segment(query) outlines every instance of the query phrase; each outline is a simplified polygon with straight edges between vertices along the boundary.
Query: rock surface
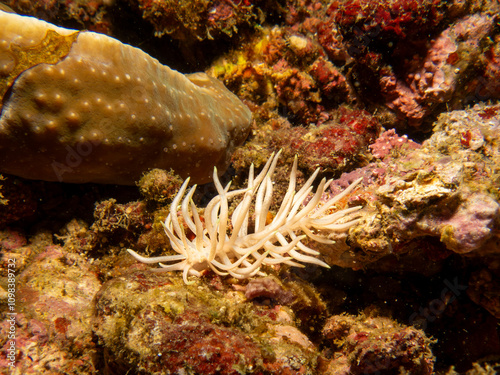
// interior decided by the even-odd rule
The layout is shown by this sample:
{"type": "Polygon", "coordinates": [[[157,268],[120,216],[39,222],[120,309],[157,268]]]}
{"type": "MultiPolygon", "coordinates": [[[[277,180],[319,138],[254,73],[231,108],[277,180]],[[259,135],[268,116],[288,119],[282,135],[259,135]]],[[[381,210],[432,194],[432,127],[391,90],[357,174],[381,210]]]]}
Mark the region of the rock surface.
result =
{"type": "Polygon", "coordinates": [[[32,18],[0,11],[0,23],[7,25],[0,35],[0,79],[3,89],[3,106],[0,121],[0,165],[3,172],[31,179],[79,183],[90,182],[131,185],[140,178],[143,172],[151,168],[174,169],[184,178],[190,176],[195,183],[209,182],[214,165],[222,172],[227,168],[233,148],[244,141],[248,134],[251,114],[247,107],[218,81],[200,72],[185,76],[161,64],[155,59],[137,49],[100,34],[62,29],[32,18]],[[18,61],[25,62],[20,68],[18,61]]]}

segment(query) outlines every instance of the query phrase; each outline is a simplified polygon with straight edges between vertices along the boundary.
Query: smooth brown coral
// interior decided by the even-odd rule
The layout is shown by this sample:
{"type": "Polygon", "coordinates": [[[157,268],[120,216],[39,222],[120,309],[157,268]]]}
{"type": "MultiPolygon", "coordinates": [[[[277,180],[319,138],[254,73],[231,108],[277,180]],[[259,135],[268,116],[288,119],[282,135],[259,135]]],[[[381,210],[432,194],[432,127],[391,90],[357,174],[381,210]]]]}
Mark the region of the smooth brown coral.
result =
{"type": "MultiPolygon", "coordinates": [[[[15,71],[19,56],[47,41],[47,35],[56,34],[61,37],[71,32],[32,18],[0,12],[0,24],[9,26],[0,30],[0,82],[10,88],[5,92],[3,110],[0,120],[0,163],[2,172],[32,179],[80,183],[85,182],[132,184],[139,179],[143,172],[152,168],[173,169],[184,178],[190,176],[193,181],[200,183],[210,181],[213,165],[221,172],[225,170],[234,147],[243,142],[249,130],[251,114],[247,107],[217,80],[199,72],[185,76],[161,64],[155,59],[139,50],[104,35],[90,32],[79,32],[77,36],[62,44],[70,52],[62,59],[49,53],[48,58],[31,67],[24,68],[11,85],[9,72],[15,71]]],[[[57,45],[54,53],[59,53],[63,47],[57,45]]]]}

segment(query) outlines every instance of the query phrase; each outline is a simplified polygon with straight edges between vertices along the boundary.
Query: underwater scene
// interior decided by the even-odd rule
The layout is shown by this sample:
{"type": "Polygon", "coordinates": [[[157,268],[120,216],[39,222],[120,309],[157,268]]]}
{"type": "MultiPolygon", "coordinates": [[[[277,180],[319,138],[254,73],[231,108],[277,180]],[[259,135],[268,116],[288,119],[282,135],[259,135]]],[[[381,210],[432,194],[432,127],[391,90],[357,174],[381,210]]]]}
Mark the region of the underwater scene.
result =
{"type": "Polygon", "coordinates": [[[228,375],[495,374],[500,371],[500,8],[499,0],[39,0],[1,0],[0,13],[0,374],[135,375],[228,375]]]}

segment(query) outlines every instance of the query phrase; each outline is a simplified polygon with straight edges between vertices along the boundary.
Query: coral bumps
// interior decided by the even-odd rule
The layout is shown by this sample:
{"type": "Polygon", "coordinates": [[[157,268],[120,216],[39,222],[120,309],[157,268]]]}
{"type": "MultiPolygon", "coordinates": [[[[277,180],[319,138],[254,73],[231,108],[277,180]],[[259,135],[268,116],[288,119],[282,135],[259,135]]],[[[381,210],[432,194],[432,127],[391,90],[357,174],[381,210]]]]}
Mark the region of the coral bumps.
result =
{"type": "Polygon", "coordinates": [[[32,18],[0,12],[0,22],[3,26],[0,35],[0,84],[3,106],[0,121],[0,163],[2,172],[18,175],[26,178],[79,183],[86,182],[133,184],[145,170],[152,168],[174,169],[182,176],[201,183],[209,181],[213,165],[223,172],[227,166],[233,147],[243,142],[249,131],[251,114],[247,107],[218,81],[201,73],[185,76],[162,65],[155,59],[137,49],[100,34],[62,29],[32,18]]]}
{"type": "Polygon", "coordinates": [[[188,275],[202,276],[200,271],[209,269],[222,276],[230,275],[239,279],[249,278],[259,273],[261,265],[282,264],[301,267],[303,262],[330,267],[315,257],[320,253],[301,243],[306,237],[318,242],[332,244],[336,242],[327,237],[336,232],[344,232],[356,224],[359,220],[344,220],[363,207],[353,207],[331,213],[328,212],[337,202],[354,189],[361,179],[356,180],[343,192],[320,205],[322,195],[332,182],[323,178],[313,197],[301,208],[312,188],[312,184],[319,172],[319,167],[300,190],[296,192],[297,157],[295,159],[290,176],[289,186],[278,211],[273,218],[269,219],[273,190],[272,178],[280,153],[270,158],[261,173],[254,178],[253,164],[250,169],[247,188],[229,191],[230,184],[223,188],[214,169],[214,182],[219,194],[210,201],[204,211],[204,217],[200,218],[192,199],[196,186],[192,187],[183,200],[189,180],[185,181],[171,205],[170,213],[165,220],[164,227],[173,249],[179,254],[152,258],[144,258],[132,250],[127,250],[138,260],[145,263],[158,263],[167,271],[183,271],[184,282],[188,284],[188,275]],[[229,221],[229,200],[238,196],[244,197],[234,210],[229,221]],[[195,238],[191,239],[191,234],[187,235],[178,217],[178,208],[180,204],[183,220],[195,238]],[[250,209],[254,200],[254,228],[250,227],[250,209]],[[229,227],[233,228],[231,235],[226,235],[229,227]]]}

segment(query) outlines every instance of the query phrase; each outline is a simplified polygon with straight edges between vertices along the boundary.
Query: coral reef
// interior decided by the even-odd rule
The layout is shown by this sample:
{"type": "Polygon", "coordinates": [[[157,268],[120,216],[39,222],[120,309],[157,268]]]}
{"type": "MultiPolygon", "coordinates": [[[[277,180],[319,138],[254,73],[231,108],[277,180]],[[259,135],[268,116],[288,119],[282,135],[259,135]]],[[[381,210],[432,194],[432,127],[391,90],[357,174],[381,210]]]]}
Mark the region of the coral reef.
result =
{"type": "Polygon", "coordinates": [[[231,36],[241,27],[250,27],[255,25],[259,15],[250,1],[242,1],[236,2],[228,0],[215,1],[211,0],[188,0],[181,3],[170,0],[159,2],[155,2],[143,0],[135,0],[137,6],[142,13],[142,17],[154,26],[156,36],[167,34],[173,38],[192,45],[195,41],[218,38],[220,35],[231,36]]]}
{"type": "Polygon", "coordinates": [[[5,3],[18,13],[31,15],[49,22],[61,22],[62,20],[66,22],[76,22],[86,29],[97,32],[111,34],[112,24],[112,18],[110,15],[110,11],[116,0],[96,0],[92,1],[82,0],[69,1],[59,0],[47,0],[34,2],[21,0],[6,0],[5,3]]]}
{"type": "Polygon", "coordinates": [[[7,1],[18,13],[35,15],[59,26],[1,11],[0,63],[0,322],[0,373],[25,374],[256,374],[493,374],[499,372],[500,270],[500,118],[498,1],[370,0],[339,1],[301,0],[259,1],[193,0],[182,2],[133,0],[115,1],[7,1]],[[125,186],[25,180],[2,171],[24,158],[39,173],[46,154],[65,178],[73,169],[83,181],[128,179],[125,186]],[[342,218],[340,233],[309,225],[315,208],[331,204],[327,218],[359,206],[358,217],[342,218]],[[205,70],[207,74],[179,75],[140,51],[104,36],[61,27],[90,29],[112,34],[184,73],[205,70]],[[131,257],[126,249],[133,248],[142,260],[169,263],[160,271],[131,257]],[[216,117],[197,99],[215,94],[210,106],[222,110],[216,117]],[[193,189],[181,181],[190,175],[200,182],[215,181],[193,189]],[[99,155],[105,139],[114,140],[106,155],[99,155]],[[281,158],[269,167],[269,158],[281,148],[281,158]],[[213,146],[200,128],[215,133],[213,146]],[[57,125],[55,135],[44,124],[48,120],[57,125]],[[154,152],[171,160],[156,164],[154,152]],[[341,193],[355,182],[357,188],[348,194],[341,193]],[[94,145],[92,130],[103,138],[94,145]],[[174,137],[164,145],[166,131],[174,137]],[[304,217],[294,226],[295,213],[304,217]],[[200,159],[198,172],[190,166],[200,159]],[[11,25],[21,19],[24,28],[11,25]],[[212,177],[213,165],[220,173],[212,177]]]}
{"type": "Polygon", "coordinates": [[[209,74],[222,80],[240,97],[245,98],[251,107],[256,109],[256,115],[263,120],[276,117],[279,113],[296,125],[320,124],[331,118],[330,111],[340,103],[349,103],[355,100],[354,91],[340,69],[327,60],[321,46],[312,38],[289,28],[265,28],[255,37],[248,41],[245,46],[216,61],[208,71],[209,74]]]}
{"type": "Polygon", "coordinates": [[[344,64],[352,60],[353,67],[349,76],[358,94],[366,101],[379,103],[380,94],[385,99],[384,104],[400,121],[391,120],[399,127],[429,125],[444,108],[445,104],[457,109],[461,108],[464,102],[475,100],[471,94],[478,85],[471,71],[480,74],[485,64],[480,61],[489,47],[488,38],[493,30],[494,16],[498,11],[498,4],[491,2],[472,5],[462,2],[422,1],[398,1],[359,0],[354,2],[336,1],[331,3],[318,27],[318,40],[331,59],[344,64]]]}
{"type": "Polygon", "coordinates": [[[141,51],[100,34],[62,29],[28,17],[0,12],[0,18],[3,25],[1,51],[3,71],[2,88],[13,87],[5,97],[0,122],[0,156],[2,171],[27,178],[53,181],[134,184],[145,170],[152,168],[174,169],[184,177],[191,176],[193,181],[208,182],[214,164],[223,172],[227,167],[233,147],[243,142],[248,134],[251,116],[247,107],[218,81],[201,73],[185,76],[164,66],[141,51]],[[27,56],[29,66],[17,64],[19,56],[27,56]],[[35,63],[25,50],[39,58],[35,63]],[[54,38],[60,44],[54,44],[50,38],[54,38]]]}
{"type": "MultiPolygon", "coordinates": [[[[362,184],[366,186],[353,201],[369,202],[374,211],[367,210],[364,222],[350,230],[349,243],[360,248],[362,252],[352,253],[346,246],[321,250],[328,263],[357,268],[389,254],[405,252],[412,248],[407,244],[422,238],[436,237],[452,252],[473,255],[498,252],[497,238],[499,231],[498,221],[500,214],[498,187],[499,164],[498,137],[499,118],[497,114],[498,106],[477,106],[467,111],[454,111],[441,115],[435,125],[433,135],[420,146],[404,137],[398,137],[394,131],[385,132],[371,147],[372,152],[378,159],[364,167],[344,175],[341,180],[332,184],[332,188],[344,186],[355,179],[363,178],[362,184]]],[[[322,199],[326,200],[337,194],[337,188],[322,199]]]]}
{"type": "Polygon", "coordinates": [[[210,269],[217,274],[223,276],[230,275],[238,279],[249,278],[259,273],[261,265],[284,264],[301,267],[303,263],[310,263],[326,267],[329,266],[315,257],[320,254],[306,246],[301,241],[306,238],[322,243],[335,243],[331,238],[337,233],[345,232],[358,222],[349,215],[363,208],[360,206],[347,208],[332,213],[330,209],[334,204],[352,191],[360,180],[355,181],[342,193],[319,205],[321,197],[331,182],[323,178],[313,196],[307,204],[303,203],[312,189],[311,185],[319,172],[319,168],[297,192],[296,190],[297,157],[295,160],[290,175],[289,186],[279,208],[272,219],[267,218],[271,215],[270,209],[273,194],[272,179],[280,153],[271,156],[261,172],[254,179],[254,166],[250,168],[247,188],[229,191],[230,183],[223,189],[214,168],[214,183],[219,194],[209,202],[201,218],[192,200],[196,185],[186,193],[189,178],[184,182],[170,207],[170,212],[163,225],[172,247],[178,254],[150,258],[146,258],[129,249],[129,253],[142,263],[158,263],[166,271],[182,271],[184,282],[188,284],[188,275],[201,276],[203,271],[210,269]],[[241,195],[243,197],[230,215],[229,209],[229,200],[241,195]],[[253,225],[249,225],[250,209],[253,204],[253,225]],[[178,208],[180,204],[182,221],[179,221],[178,208]]]}
{"type": "MultiPolygon", "coordinates": [[[[389,1],[369,0],[341,1],[333,1],[326,14],[332,17],[343,36],[349,43],[352,49],[369,36],[372,43],[392,41],[405,39],[410,36],[414,38],[431,30],[443,22],[452,8],[452,4],[439,1],[415,0],[405,1],[393,0],[389,1]]],[[[370,47],[369,44],[362,47],[370,47]]]]}
{"type": "Polygon", "coordinates": [[[172,201],[182,184],[182,180],[173,170],[167,171],[160,169],[153,169],[146,173],[145,173],[137,183],[138,186],[142,195],[147,202],[153,204],[164,204],[172,201]]]}
{"type": "Polygon", "coordinates": [[[151,227],[151,220],[146,210],[145,204],[141,202],[132,202],[125,204],[119,204],[113,199],[100,202],[96,205],[94,213],[94,222],[90,229],[94,235],[93,242],[102,244],[100,246],[108,246],[114,243],[131,243],[138,235],[151,227]]]}
{"type": "Polygon", "coordinates": [[[422,124],[424,118],[432,112],[435,106],[449,102],[453,97],[453,102],[465,99],[457,90],[468,79],[468,75],[482,51],[480,47],[481,41],[489,35],[493,26],[493,18],[486,15],[472,15],[460,20],[454,25],[447,29],[434,40],[424,59],[419,62],[415,61],[405,77],[398,78],[395,72],[387,70],[380,79],[380,86],[388,107],[397,113],[398,117],[406,119],[411,126],[418,126],[422,124]]]}
{"type": "Polygon", "coordinates": [[[167,372],[173,373],[185,370],[198,374],[260,374],[294,374],[311,373],[315,366],[317,353],[310,341],[293,326],[290,313],[282,309],[277,317],[262,316],[252,309],[251,303],[246,302],[243,293],[231,291],[225,287],[214,290],[199,278],[192,285],[186,286],[179,277],[144,271],[136,271],[130,274],[116,278],[105,284],[96,297],[96,318],[94,328],[100,342],[108,348],[109,354],[107,358],[108,366],[118,369],[137,368],[139,373],[158,374],[167,372]]]}
{"type": "Polygon", "coordinates": [[[250,163],[260,164],[265,157],[278,150],[282,150],[285,159],[290,163],[297,154],[300,168],[311,175],[318,167],[324,173],[333,173],[337,174],[365,164],[366,160],[364,156],[370,144],[376,139],[380,132],[381,126],[378,120],[366,111],[342,106],[331,113],[332,120],[317,126],[312,125],[307,128],[298,126],[293,127],[286,122],[271,121],[253,132],[251,139],[244,145],[236,150],[232,158],[233,165],[240,174],[244,174],[250,163]]]}
{"type": "MultiPolygon", "coordinates": [[[[153,212],[147,208],[148,204],[144,202],[133,201],[126,203],[119,203],[114,199],[108,199],[96,203],[93,212],[93,225],[88,225],[85,221],[74,219],[67,223],[55,237],[69,250],[93,257],[105,255],[118,254],[124,246],[136,245],[142,252],[152,247],[153,251],[168,245],[162,232],[160,236],[161,225],[153,212]]],[[[164,220],[161,211],[155,214],[164,220]]]]}
{"type": "Polygon", "coordinates": [[[494,40],[494,44],[488,49],[482,57],[485,67],[482,76],[476,78],[471,84],[468,90],[472,100],[492,100],[500,98],[500,36],[496,35],[494,40]]]}
{"type": "Polygon", "coordinates": [[[411,327],[402,326],[385,317],[373,317],[362,314],[358,316],[339,315],[329,318],[322,331],[324,338],[330,342],[336,353],[335,358],[331,360],[324,372],[326,374],[362,374],[377,373],[394,370],[423,374],[432,374],[434,359],[430,347],[432,341],[428,339],[422,331],[411,327]]]}
{"type": "MultiPolygon", "coordinates": [[[[0,324],[2,352],[6,352],[8,342],[9,320],[14,319],[15,325],[16,366],[11,374],[37,374],[53,372],[62,372],[70,374],[96,374],[94,358],[95,350],[91,332],[91,319],[93,312],[91,301],[101,284],[96,275],[91,272],[89,262],[79,255],[66,253],[61,247],[51,244],[50,237],[45,236],[36,246],[31,245],[12,249],[4,254],[9,259],[14,259],[14,253],[21,254],[20,250],[25,248],[26,256],[31,258],[29,263],[22,262],[20,258],[16,257],[16,314],[13,319],[11,314],[0,324]]],[[[6,359],[2,356],[2,369],[8,369],[6,359]]]]}
{"type": "Polygon", "coordinates": [[[324,173],[344,171],[362,163],[368,146],[376,139],[380,130],[380,123],[366,111],[350,109],[346,107],[340,107],[338,111],[334,112],[335,120],[326,122],[318,127],[298,128],[293,132],[283,129],[276,131],[271,140],[271,144],[278,149],[283,148],[286,156],[298,155],[301,168],[312,174],[317,167],[324,173]]]}
{"type": "Polygon", "coordinates": [[[410,151],[411,150],[420,148],[419,144],[412,141],[405,135],[401,136],[401,137],[397,135],[394,129],[390,129],[390,130],[383,132],[370,146],[371,153],[375,158],[380,159],[385,159],[389,155],[395,157],[399,154],[410,151]]]}

